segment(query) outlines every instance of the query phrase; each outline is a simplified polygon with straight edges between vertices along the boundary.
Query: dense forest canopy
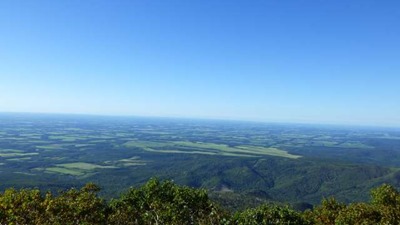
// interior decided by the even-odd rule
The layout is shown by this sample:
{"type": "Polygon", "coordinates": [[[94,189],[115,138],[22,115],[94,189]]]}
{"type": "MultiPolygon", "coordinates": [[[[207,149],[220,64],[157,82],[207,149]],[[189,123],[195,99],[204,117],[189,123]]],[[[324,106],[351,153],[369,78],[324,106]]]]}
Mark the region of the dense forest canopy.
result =
{"type": "Polygon", "coordinates": [[[177,185],[170,181],[160,181],[156,179],[150,179],[144,186],[132,188],[114,200],[106,201],[97,195],[99,187],[91,183],[87,184],[79,190],[71,189],[55,195],[50,192],[43,193],[36,189],[25,189],[17,190],[10,188],[0,194],[0,224],[82,224],[166,224],[201,224],[242,225],[277,224],[309,225],[316,224],[400,224],[400,193],[390,185],[385,184],[371,191],[371,202],[354,203],[346,205],[332,198],[324,199],[321,204],[303,212],[297,211],[286,205],[266,204],[234,213],[229,212],[211,200],[210,200],[205,189],[196,189],[177,185]]]}
{"type": "Polygon", "coordinates": [[[333,196],[339,201],[346,203],[368,200],[368,191],[384,183],[400,188],[400,130],[392,128],[352,127],[297,124],[282,124],[228,121],[150,118],[27,114],[14,114],[0,114],[0,191],[10,187],[21,188],[37,188],[42,191],[50,190],[54,193],[91,182],[101,185],[100,196],[106,199],[116,198],[130,187],[146,183],[152,176],[165,180],[172,180],[180,185],[207,189],[210,198],[229,210],[240,210],[271,202],[287,202],[298,208],[311,207],[321,202],[322,198],[333,196]]]}

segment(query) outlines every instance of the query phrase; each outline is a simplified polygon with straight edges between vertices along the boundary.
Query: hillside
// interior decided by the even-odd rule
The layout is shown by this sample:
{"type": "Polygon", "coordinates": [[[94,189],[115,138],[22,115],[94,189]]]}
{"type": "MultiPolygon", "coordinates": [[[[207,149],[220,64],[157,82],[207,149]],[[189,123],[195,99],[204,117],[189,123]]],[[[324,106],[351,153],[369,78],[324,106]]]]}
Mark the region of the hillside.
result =
{"type": "Polygon", "coordinates": [[[236,210],[269,202],[284,202],[294,204],[318,204],[324,197],[333,196],[343,202],[368,201],[369,190],[384,183],[388,183],[396,187],[400,187],[400,131],[395,129],[287,124],[274,124],[242,122],[200,120],[112,117],[50,115],[29,114],[1,114],[0,119],[0,188],[4,190],[9,187],[59,191],[91,182],[100,184],[103,190],[98,194],[107,199],[118,196],[132,186],[143,184],[152,177],[174,180],[177,184],[207,189],[213,199],[232,210],[236,210]]]}

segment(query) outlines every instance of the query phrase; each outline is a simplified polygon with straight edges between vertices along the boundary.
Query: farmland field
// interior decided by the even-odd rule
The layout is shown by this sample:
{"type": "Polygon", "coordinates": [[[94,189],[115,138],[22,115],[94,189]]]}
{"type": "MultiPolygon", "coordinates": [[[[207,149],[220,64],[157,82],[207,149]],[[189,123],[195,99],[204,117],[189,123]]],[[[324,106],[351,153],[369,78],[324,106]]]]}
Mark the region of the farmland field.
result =
{"type": "Polygon", "coordinates": [[[268,155],[284,157],[291,158],[300,158],[301,156],[296,155],[292,155],[282,150],[272,147],[246,146],[239,146],[231,147],[227,145],[221,144],[208,143],[198,142],[185,142],[181,141],[177,142],[164,142],[160,143],[156,142],[150,142],[130,141],[124,144],[127,147],[133,147],[140,148],[147,151],[163,153],[177,153],[175,154],[184,153],[198,154],[219,155],[226,155],[242,157],[258,157],[264,155],[268,155]]]}

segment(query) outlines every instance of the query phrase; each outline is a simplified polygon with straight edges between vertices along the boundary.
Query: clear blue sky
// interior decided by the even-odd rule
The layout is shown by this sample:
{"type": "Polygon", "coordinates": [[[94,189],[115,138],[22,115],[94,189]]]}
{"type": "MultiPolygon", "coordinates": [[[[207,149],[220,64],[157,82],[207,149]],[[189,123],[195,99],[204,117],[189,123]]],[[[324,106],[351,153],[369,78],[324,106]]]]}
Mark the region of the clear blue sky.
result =
{"type": "Polygon", "coordinates": [[[381,1],[375,0],[298,0],[294,1],[270,0],[239,1],[231,0],[152,0],[130,1],[70,0],[30,1],[4,0],[0,2],[0,112],[39,112],[190,117],[290,122],[334,123],[400,126],[400,0],[381,1]]]}

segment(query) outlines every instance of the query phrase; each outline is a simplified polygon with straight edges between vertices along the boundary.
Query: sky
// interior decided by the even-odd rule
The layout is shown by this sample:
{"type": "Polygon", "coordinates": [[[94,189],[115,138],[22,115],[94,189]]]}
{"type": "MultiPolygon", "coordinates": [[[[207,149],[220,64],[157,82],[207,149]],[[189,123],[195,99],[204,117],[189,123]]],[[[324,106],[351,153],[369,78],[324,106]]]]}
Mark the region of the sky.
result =
{"type": "Polygon", "coordinates": [[[293,1],[271,0],[146,0],[136,1],[68,0],[50,1],[1,0],[0,5],[0,112],[31,112],[204,118],[281,122],[319,123],[400,126],[400,0],[299,0],[293,1]]]}

